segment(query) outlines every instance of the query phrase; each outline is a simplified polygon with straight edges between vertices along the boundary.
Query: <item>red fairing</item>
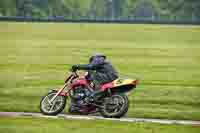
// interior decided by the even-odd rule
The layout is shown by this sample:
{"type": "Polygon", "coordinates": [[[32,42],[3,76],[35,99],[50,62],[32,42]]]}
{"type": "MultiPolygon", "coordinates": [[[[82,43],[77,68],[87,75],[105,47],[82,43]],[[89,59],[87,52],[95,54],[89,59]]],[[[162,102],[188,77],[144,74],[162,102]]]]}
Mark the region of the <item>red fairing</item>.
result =
{"type": "Polygon", "coordinates": [[[75,80],[71,85],[71,88],[73,88],[77,86],[84,85],[82,86],[87,86],[88,85],[88,81],[84,78],[79,79],[75,80]]]}
{"type": "Polygon", "coordinates": [[[109,82],[111,83],[107,83],[100,86],[100,88],[103,92],[104,91],[108,89],[113,87],[114,86],[113,82],[109,82]]]}

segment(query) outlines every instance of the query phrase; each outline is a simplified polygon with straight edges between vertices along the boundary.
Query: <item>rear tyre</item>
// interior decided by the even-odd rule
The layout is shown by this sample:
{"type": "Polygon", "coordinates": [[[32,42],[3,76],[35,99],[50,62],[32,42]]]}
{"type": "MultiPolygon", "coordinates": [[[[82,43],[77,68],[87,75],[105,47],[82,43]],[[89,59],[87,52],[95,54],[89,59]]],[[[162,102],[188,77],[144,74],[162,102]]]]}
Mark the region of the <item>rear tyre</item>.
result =
{"type": "Polygon", "coordinates": [[[100,109],[100,113],[103,117],[108,118],[120,118],[124,116],[127,112],[129,107],[129,101],[127,96],[123,94],[117,94],[115,95],[114,95],[108,99],[103,103],[103,107],[105,108],[100,109]]]}
{"type": "Polygon", "coordinates": [[[42,97],[42,98],[40,102],[40,110],[42,114],[47,115],[56,115],[62,112],[64,109],[66,105],[66,97],[64,96],[57,96],[55,99],[51,104],[50,101],[54,96],[55,96],[57,92],[51,92],[46,95],[47,96],[42,97]]]}

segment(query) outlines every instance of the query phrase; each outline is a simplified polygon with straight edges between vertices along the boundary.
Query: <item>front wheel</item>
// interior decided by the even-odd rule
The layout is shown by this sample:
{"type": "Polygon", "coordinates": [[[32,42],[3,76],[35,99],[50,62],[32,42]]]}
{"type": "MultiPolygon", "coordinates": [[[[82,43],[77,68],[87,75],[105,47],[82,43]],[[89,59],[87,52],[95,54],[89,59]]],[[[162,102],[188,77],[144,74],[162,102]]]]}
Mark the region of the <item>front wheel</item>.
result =
{"type": "Polygon", "coordinates": [[[100,110],[101,115],[106,118],[120,118],[126,114],[128,110],[129,106],[129,101],[127,96],[123,94],[117,94],[115,95],[114,95],[107,99],[105,101],[103,104],[103,108],[101,109],[100,110]]]}
{"type": "Polygon", "coordinates": [[[66,101],[66,97],[64,96],[60,96],[58,95],[55,99],[54,101],[50,102],[52,98],[56,95],[57,92],[51,92],[46,95],[47,96],[42,97],[41,101],[40,102],[40,110],[42,114],[47,115],[56,115],[63,111],[64,107],[65,109],[66,101]]]}

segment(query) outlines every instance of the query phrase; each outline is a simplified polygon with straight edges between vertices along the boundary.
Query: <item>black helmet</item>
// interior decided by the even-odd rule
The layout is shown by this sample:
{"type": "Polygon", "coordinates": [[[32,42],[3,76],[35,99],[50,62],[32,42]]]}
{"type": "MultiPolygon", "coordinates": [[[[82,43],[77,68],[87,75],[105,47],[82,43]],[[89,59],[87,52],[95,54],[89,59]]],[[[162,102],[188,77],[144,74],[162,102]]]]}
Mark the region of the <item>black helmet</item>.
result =
{"type": "Polygon", "coordinates": [[[101,57],[105,59],[106,59],[106,56],[104,54],[99,53],[92,55],[89,59],[90,64],[92,62],[94,58],[101,58],[101,57]]]}

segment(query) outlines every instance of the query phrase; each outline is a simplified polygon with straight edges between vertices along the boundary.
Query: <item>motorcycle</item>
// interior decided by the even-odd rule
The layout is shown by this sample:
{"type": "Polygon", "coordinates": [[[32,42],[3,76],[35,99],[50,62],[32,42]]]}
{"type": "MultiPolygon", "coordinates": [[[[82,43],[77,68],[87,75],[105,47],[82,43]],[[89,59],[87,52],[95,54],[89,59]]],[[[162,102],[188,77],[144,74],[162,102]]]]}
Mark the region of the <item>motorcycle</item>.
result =
{"type": "MultiPolygon", "coordinates": [[[[138,79],[117,79],[109,83],[104,84],[100,85],[100,89],[103,93],[103,94],[98,100],[98,102],[93,102],[89,100],[88,99],[90,95],[94,90],[94,84],[90,81],[88,81],[85,77],[80,77],[76,70],[76,72],[71,72],[71,74],[66,78],[65,83],[62,88],[61,88],[57,90],[54,89],[50,91],[47,95],[43,96],[40,102],[40,110],[42,114],[47,115],[56,115],[62,112],[64,109],[66,105],[68,98],[75,103],[76,103],[76,110],[77,110],[79,114],[83,114],[86,115],[99,112],[103,117],[108,118],[119,118],[123,116],[127,113],[129,106],[129,101],[128,97],[126,93],[134,89],[138,83],[138,79]]],[[[73,113],[73,112],[70,106],[69,111],[69,113],[73,113]]]]}

